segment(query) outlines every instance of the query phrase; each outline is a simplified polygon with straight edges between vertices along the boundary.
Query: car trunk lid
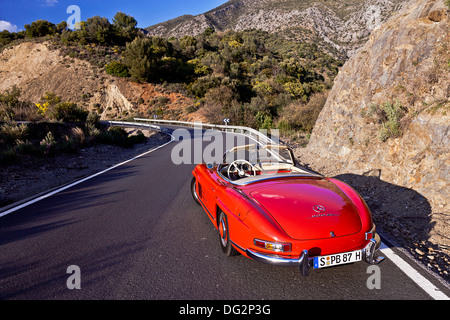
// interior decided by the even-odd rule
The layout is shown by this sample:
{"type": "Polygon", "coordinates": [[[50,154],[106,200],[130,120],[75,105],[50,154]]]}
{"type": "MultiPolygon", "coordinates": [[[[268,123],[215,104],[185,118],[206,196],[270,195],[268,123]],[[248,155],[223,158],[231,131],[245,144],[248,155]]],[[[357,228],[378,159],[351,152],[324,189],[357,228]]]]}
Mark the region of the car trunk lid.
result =
{"type": "Polygon", "coordinates": [[[282,179],[264,183],[263,185],[251,187],[247,192],[251,197],[267,210],[291,238],[302,240],[322,239],[349,235],[358,232],[361,228],[361,221],[358,213],[351,202],[341,190],[331,182],[324,179],[306,179],[282,179]]]}

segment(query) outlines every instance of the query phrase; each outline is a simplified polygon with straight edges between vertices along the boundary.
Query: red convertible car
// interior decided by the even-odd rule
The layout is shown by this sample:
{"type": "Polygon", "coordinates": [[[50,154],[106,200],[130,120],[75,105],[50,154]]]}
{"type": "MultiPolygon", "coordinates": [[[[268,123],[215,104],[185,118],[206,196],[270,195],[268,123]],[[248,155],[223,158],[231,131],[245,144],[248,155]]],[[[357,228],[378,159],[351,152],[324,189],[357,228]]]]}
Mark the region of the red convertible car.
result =
{"type": "Polygon", "coordinates": [[[302,275],[308,275],[310,267],[315,269],[362,261],[372,264],[379,263],[383,258],[374,256],[381,242],[372,219],[370,211],[362,197],[353,189],[339,180],[322,176],[297,165],[291,149],[281,145],[261,147],[254,144],[233,148],[225,153],[223,163],[216,165],[199,164],[194,168],[191,186],[192,195],[196,202],[201,205],[218,231],[221,248],[227,256],[241,254],[249,258],[263,262],[283,266],[298,266],[302,275]]]}

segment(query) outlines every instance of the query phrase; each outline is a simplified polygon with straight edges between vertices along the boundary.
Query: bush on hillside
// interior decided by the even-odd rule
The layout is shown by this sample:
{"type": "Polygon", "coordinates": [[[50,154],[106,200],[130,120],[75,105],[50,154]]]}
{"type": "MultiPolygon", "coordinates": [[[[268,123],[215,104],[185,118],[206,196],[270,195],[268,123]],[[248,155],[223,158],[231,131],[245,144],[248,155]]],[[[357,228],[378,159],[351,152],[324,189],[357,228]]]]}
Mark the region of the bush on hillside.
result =
{"type": "Polygon", "coordinates": [[[56,105],[53,116],[56,120],[60,120],[64,122],[78,122],[85,123],[89,112],[85,110],[77,105],[73,103],[67,102],[61,102],[56,105]]]}
{"type": "Polygon", "coordinates": [[[107,65],[106,65],[105,69],[108,74],[119,77],[129,77],[130,75],[129,70],[127,66],[117,61],[114,61],[107,65]]]}
{"type": "Polygon", "coordinates": [[[278,119],[277,124],[278,128],[283,131],[291,131],[289,130],[301,131],[311,133],[317,119],[326,102],[327,96],[327,92],[321,92],[313,95],[307,104],[302,101],[295,101],[283,108],[278,119]]]}
{"type": "Polygon", "coordinates": [[[36,20],[30,24],[26,24],[25,27],[25,31],[26,37],[31,38],[35,38],[42,37],[55,34],[57,30],[56,25],[48,21],[44,20],[36,20]]]}

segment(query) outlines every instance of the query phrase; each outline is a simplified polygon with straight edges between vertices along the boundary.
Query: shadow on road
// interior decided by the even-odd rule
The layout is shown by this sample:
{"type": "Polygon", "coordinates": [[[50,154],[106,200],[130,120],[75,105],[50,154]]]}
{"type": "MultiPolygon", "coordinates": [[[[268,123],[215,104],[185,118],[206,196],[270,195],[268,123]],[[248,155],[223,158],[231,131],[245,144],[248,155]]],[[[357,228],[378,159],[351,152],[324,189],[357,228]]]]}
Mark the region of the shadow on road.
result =
{"type": "Polygon", "coordinates": [[[394,236],[399,237],[406,241],[405,245],[410,245],[413,243],[420,243],[429,239],[429,232],[433,227],[434,223],[430,221],[431,207],[427,199],[416,191],[386,182],[380,179],[381,170],[375,170],[362,175],[350,174],[342,174],[334,177],[345,182],[351,186],[360,193],[368,205],[372,212],[374,221],[377,225],[377,227],[394,236]]]}
{"type": "Polygon", "coordinates": [[[354,188],[364,198],[372,213],[374,221],[381,235],[395,241],[397,245],[399,245],[408,251],[427,266],[443,276],[446,281],[450,281],[450,276],[443,273],[442,271],[449,267],[445,265],[445,259],[449,259],[448,255],[443,252],[437,245],[430,242],[430,233],[437,222],[431,220],[432,214],[431,206],[427,198],[416,191],[380,180],[381,170],[372,170],[361,175],[347,173],[338,175],[333,177],[345,182],[354,188]]]}

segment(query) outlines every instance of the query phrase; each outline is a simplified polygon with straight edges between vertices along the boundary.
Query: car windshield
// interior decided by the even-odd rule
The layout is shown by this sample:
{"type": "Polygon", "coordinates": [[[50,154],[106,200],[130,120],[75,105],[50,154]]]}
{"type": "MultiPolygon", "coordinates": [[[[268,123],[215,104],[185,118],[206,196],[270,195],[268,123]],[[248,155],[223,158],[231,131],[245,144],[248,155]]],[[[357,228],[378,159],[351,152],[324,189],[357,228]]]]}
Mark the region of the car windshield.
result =
{"type": "Polygon", "coordinates": [[[317,174],[296,166],[292,150],[286,146],[274,145],[269,145],[264,147],[260,147],[256,145],[247,145],[243,146],[235,147],[226,152],[222,164],[218,166],[218,171],[221,176],[232,183],[239,184],[244,184],[254,182],[263,179],[278,177],[282,175],[286,176],[299,175],[317,175],[317,174]]]}
{"type": "Polygon", "coordinates": [[[293,158],[291,152],[289,148],[282,146],[274,145],[270,145],[265,147],[259,148],[255,145],[247,145],[233,148],[225,153],[224,158],[224,163],[231,163],[236,160],[246,160],[254,164],[261,162],[279,163],[283,163],[294,164],[293,158]]]}

